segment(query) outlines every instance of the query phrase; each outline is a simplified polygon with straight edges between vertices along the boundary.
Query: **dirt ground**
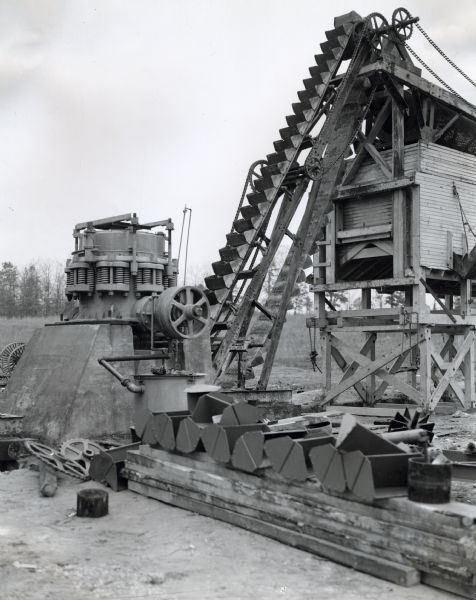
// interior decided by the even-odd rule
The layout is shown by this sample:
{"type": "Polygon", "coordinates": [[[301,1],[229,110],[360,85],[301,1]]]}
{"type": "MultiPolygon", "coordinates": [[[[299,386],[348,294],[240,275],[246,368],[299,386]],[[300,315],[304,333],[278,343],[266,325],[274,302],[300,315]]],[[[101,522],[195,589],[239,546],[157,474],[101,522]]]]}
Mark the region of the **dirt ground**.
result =
{"type": "Polygon", "coordinates": [[[109,494],[109,515],[100,519],[82,519],[75,516],[76,492],[92,483],[80,483],[68,478],[62,479],[55,498],[41,498],[38,492],[38,473],[26,469],[0,474],[0,503],[2,510],[0,525],[0,597],[4,600],[52,600],[131,599],[148,598],[160,600],[245,600],[286,598],[297,600],[328,598],[352,600],[391,598],[395,600],[440,600],[456,596],[421,585],[410,588],[402,588],[232,526],[140,496],[129,491],[109,494]]]}

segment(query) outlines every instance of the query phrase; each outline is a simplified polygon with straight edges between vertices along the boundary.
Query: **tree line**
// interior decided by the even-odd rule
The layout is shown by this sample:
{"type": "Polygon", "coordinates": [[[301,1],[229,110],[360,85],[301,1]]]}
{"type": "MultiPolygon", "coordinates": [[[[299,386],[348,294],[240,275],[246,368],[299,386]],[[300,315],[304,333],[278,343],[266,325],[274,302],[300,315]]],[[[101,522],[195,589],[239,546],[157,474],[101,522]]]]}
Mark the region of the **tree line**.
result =
{"type": "Polygon", "coordinates": [[[65,280],[64,267],[60,262],[44,261],[33,262],[22,268],[18,267],[11,262],[2,262],[0,269],[0,316],[12,318],[17,317],[40,316],[44,317],[58,315],[62,312],[65,301],[64,291],[65,287],[65,280]]]}

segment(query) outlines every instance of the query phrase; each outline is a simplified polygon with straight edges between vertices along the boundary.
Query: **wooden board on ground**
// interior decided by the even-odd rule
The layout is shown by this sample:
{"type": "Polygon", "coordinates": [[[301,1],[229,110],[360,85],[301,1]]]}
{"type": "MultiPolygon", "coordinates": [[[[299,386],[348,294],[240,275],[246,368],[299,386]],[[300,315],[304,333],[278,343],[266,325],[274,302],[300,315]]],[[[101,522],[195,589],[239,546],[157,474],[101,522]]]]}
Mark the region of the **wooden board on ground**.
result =
{"type": "Polygon", "coordinates": [[[404,498],[395,498],[373,502],[360,502],[351,497],[326,494],[316,480],[294,485],[266,469],[264,477],[248,474],[219,465],[201,453],[186,456],[142,446],[138,451],[129,452],[126,461],[126,474],[132,491],[239,526],[407,587],[418,583],[422,574],[427,582],[443,589],[463,590],[465,595],[476,592],[476,508],[454,502],[444,505],[424,505],[413,503],[404,498]]]}

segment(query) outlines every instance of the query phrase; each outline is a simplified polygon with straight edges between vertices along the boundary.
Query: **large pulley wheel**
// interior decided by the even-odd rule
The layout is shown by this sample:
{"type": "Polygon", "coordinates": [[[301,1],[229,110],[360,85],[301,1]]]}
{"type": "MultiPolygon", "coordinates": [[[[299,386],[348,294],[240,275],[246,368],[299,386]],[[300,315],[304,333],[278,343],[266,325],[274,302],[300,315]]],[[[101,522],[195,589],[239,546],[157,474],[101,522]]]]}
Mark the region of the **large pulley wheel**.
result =
{"type": "Polygon", "coordinates": [[[413,32],[413,26],[412,17],[410,13],[407,9],[401,7],[396,9],[395,9],[392,15],[392,26],[399,37],[403,41],[408,40],[411,36],[413,32]]]}
{"type": "Polygon", "coordinates": [[[184,286],[166,289],[157,299],[155,305],[154,315],[158,322],[156,328],[169,337],[176,339],[191,339],[200,336],[208,325],[210,309],[208,301],[203,291],[199,287],[184,286]]]}
{"type": "Polygon", "coordinates": [[[367,29],[367,38],[370,44],[374,50],[381,50],[382,46],[382,36],[389,31],[388,30],[389,25],[387,20],[383,14],[376,12],[370,14],[366,17],[367,29]]]}
{"type": "Polygon", "coordinates": [[[0,354],[0,368],[5,376],[10,376],[13,371],[23,352],[26,345],[22,342],[13,342],[4,347],[0,354]]]}

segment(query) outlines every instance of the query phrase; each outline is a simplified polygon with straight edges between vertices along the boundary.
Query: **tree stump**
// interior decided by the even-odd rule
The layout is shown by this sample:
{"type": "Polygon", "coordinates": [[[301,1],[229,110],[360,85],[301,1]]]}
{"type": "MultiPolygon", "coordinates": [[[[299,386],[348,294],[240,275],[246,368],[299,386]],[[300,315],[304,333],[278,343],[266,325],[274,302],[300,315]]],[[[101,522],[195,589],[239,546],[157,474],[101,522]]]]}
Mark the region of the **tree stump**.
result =
{"type": "Polygon", "coordinates": [[[103,490],[95,488],[90,488],[79,491],[77,494],[77,517],[83,517],[96,518],[104,516],[108,514],[108,493],[103,490]]]}

